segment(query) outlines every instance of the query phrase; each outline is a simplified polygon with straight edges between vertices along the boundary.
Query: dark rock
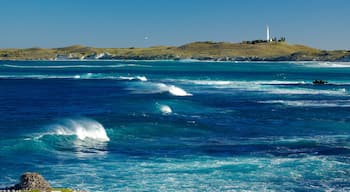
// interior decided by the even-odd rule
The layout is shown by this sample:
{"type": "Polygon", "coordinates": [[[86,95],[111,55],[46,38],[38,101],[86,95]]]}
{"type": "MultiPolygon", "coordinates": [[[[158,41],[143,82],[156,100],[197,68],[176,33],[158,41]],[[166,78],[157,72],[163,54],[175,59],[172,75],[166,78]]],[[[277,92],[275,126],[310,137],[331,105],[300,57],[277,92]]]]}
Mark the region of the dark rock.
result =
{"type": "Polygon", "coordinates": [[[51,187],[49,183],[45,180],[43,176],[37,173],[24,173],[20,178],[20,183],[16,184],[13,188],[13,189],[18,190],[37,190],[41,191],[46,192],[51,190],[51,187]]]}
{"type": "Polygon", "coordinates": [[[343,57],[337,60],[337,61],[344,62],[350,62],[350,55],[346,55],[348,56],[343,56],[343,57]]]}
{"type": "Polygon", "coordinates": [[[327,81],[321,80],[317,80],[313,81],[313,84],[316,85],[323,85],[329,83],[327,81]]]}

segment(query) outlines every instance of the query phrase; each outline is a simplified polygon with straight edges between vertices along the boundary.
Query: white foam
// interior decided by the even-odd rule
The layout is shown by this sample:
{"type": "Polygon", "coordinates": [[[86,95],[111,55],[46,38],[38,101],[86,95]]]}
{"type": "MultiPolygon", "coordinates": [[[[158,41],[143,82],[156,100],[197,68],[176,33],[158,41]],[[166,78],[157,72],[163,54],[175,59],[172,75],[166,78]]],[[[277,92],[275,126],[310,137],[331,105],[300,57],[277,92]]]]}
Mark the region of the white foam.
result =
{"type": "Polygon", "coordinates": [[[163,83],[158,83],[156,84],[161,92],[168,92],[173,95],[176,96],[191,96],[193,95],[187,92],[181,88],[173,85],[167,85],[163,83]]]}
{"type": "MultiPolygon", "coordinates": [[[[198,85],[228,85],[234,83],[231,81],[217,81],[213,80],[215,81],[211,80],[187,80],[188,81],[186,82],[192,83],[198,85]]],[[[185,80],[183,80],[183,81],[187,81],[185,80]]]]}
{"type": "Polygon", "coordinates": [[[189,58],[187,59],[180,59],[179,62],[189,63],[194,62],[200,62],[200,60],[195,59],[191,59],[189,58]]]}
{"type": "Polygon", "coordinates": [[[186,92],[186,91],[180,88],[173,85],[172,85],[168,87],[169,91],[169,93],[173,94],[171,95],[180,96],[189,96],[193,95],[186,92]]]}
{"type": "Polygon", "coordinates": [[[80,118],[76,119],[65,119],[61,120],[54,124],[49,126],[50,130],[51,130],[50,134],[59,135],[75,135],[79,140],[91,139],[99,141],[108,141],[110,140],[102,124],[94,120],[86,118],[80,118]]]}
{"type": "Polygon", "coordinates": [[[130,76],[120,76],[119,79],[124,80],[131,80],[129,81],[133,80],[148,81],[148,79],[144,76],[138,76],[134,77],[130,76]]]}
{"type": "Polygon", "coordinates": [[[192,96],[192,94],[187,92],[183,89],[174,85],[168,85],[163,83],[145,82],[134,82],[128,84],[128,90],[132,91],[132,93],[139,94],[148,94],[165,93],[167,92],[168,93],[175,96],[192,96]]]}
{"type": "Polygon", "coordinates": [[[172,113],[172,109],[167,105],[159,105],[159,110],[164,114],[171,114],[172,113]]]}
{"type": "Polygon", "coordinates": [[[297,89],[289,89],[276,88],[272,89],[266,89],[262,91],[265,91],[272,94],[280,94],[299,95],[343,95],[347,92],[345,88],[333,90],[326,90],[308,89],[301,89],[303,88],[297,89]]]}
{"type": "Polygon", "coordinates": [[[262,84],[275,85],[286,85],[301,84],[306,84],[305,81],[282,81],[276,80],[273,80],[269,81],[258,81],[254,83],[258,84],[262,84]]]}
{"type": "Polygon", "coordinates": [[[148,79],[144,76],[137,76],[135,77],[141,81],[147,81],[148,79]]]}
{"type": "Polygon", "coordinates": [[[307,67],[320,68],[349,68],[350,66],[350,62],[312,62],[308,63],[303,63],[303,65],[307,67]]]}
{"type": "MultiPolygon", "coordinates": [[[[304,88],[297,86],[293,85],[302,85],[307,84],[303,81],[282,81],[278,80],[264,81],[231,81],[209,80],[203,80],[173,79],[168,79],[168,81],[176,82],[177,81],[181,83],[187,84],[206,85],[214,88],[221,89],[233,89],[251,91],[256,91],[271,94],[278,94],[301,95],[347,95],[347,91],[345,88],[335,89],[315,89],[318,87],[312,88],[304,88]]],[[[343,83],[339,85],[348,85],[343,83]]]]}
{"type": "Polygon", "coordinates": [[[289,106],[298,107],[350,107],[350,100],[300,100],[296,101],[288,100],[272,100],[268,101],[259,101],[259,103],[272,104],[281,104],[289,106]]]}
{"type": "Polygon", "coordinates": [[[223,86],[227,85],[234,86],[238,86],[243,85],[241,86],[256,85],[287,85],[302,84],[306,84],[305,81],[282,81],[278,80],[264,81],[241,81],[221,80],[197,80],[179,79],[168,79],[168,81],[178,81],[182,83],[194,84],[199,85],[206,85],[223,86]]]}

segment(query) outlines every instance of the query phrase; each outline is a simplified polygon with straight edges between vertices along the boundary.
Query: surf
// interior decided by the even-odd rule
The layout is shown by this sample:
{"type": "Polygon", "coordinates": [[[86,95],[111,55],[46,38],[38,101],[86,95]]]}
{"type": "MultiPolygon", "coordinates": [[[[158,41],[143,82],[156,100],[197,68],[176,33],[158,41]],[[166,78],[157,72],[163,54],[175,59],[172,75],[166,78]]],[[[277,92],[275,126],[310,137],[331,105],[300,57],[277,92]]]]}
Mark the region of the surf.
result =
{"type": "Polygon", "coordinates": [[[131,80],[129,81],[135,80],[144,81],[148,81],[147,77],[143,76],[120,76],[119,79],[122,80],[131,80]]]}
{"type": "Polygon", "coordinates": [[[164,83],[146,82],[141,82],[139,83],[135,83],[127,85],[128,87],[125,89],[132,91],[132,93],[137,94],[148,94],[165,93],[169,93],[170,95],[182,97],[189,96],[193,96],[193,95],[180,87],[173,85],[169,85],[164,83]]]}
{"type": "Polygon", "coordinates": [[[294,107],[305,107],[324,108],[329,108],[333,107],[346,108],[350,107],[350,100],[271,100],[269,101],[260,101],[257,103],[270,104],[277,104],[294,107]]]}
{"type": "Polygon", "coordinates": [[[105,129],[102,124],[92,119],[86,118],[79,118],[71,119],[67,118],[69,119],[62,119],[52,124],[47,126],[47,128],[49,131],[41,135],[40,137],[42,137],[46,135],[61,136],[73,136],[80,140],[84,141],[85,140],[93,140],[97,141],[106,142],[110,141],[110,139],[107,134],[105,129]]]}
{"type": "MultiPolygon", "coordinates": [[[[176,82],[188,85],[195,84],[195,85],[204,86],[211,88],[218,89],[230,89],[240,91],[248,91],[261,93],[275,95],[324,95],[343,96],[348,95],[347,89],[340,86],[348,86],[348,84],[343,82],[337,82],[326,87],[328,89],[319,89],[319,87],[315,87],[312,83],[308,83],[304,81],[285,81],[275,80],[265,81],[261,80],[255,81],[246,81],[218,80],[202,80],[180,79],[168,79],[169,82],[176,82]]],[[[205,92],[209,92],[206,89],[205,92]]]]}

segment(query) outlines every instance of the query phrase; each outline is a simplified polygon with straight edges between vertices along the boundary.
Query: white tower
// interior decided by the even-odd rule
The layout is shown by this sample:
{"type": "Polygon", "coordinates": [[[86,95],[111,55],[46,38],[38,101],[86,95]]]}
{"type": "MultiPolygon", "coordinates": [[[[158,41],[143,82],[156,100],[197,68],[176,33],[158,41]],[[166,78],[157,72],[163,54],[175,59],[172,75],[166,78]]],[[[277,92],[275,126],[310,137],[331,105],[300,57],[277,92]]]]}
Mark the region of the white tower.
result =
{"type": "Polygon", "coordinates": [[[266,38],[268,39],[266,39],[268,43],[269,42],[271,41],[270,36],[270,30],[268,25],[265,27],[267,27],[266,36],[267,34],[266,38]]]}

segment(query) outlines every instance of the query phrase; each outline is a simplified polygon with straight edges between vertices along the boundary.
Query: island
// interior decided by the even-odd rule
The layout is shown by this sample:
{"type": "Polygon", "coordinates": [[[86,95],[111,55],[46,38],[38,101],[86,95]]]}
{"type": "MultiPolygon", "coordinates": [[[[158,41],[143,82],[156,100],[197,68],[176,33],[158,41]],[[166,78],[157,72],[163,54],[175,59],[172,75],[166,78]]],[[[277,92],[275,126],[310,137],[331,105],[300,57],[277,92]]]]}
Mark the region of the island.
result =
{"type": "Polygon", "coordinates": [[[203,41],[205,42],[194,42],[179,46],[156,46],[145,48],[137,48],[133,47],[125,48],[97,48],[78,45],[60,48],[38,48],[16,49],[0,49],[0,60],[175,60],[190,59],[212,61],[315,61],[350,62],[350,50],[322,50],[302,45],[296,45],[287,43],[284,38],[279,40],[269,41],[264,40],[244,41],[239,43],[219,42],[203,41]]]}

